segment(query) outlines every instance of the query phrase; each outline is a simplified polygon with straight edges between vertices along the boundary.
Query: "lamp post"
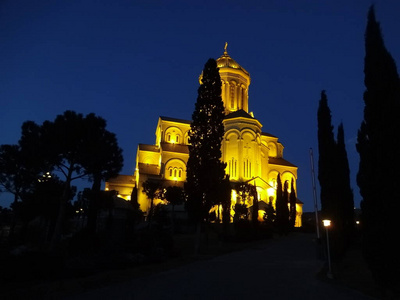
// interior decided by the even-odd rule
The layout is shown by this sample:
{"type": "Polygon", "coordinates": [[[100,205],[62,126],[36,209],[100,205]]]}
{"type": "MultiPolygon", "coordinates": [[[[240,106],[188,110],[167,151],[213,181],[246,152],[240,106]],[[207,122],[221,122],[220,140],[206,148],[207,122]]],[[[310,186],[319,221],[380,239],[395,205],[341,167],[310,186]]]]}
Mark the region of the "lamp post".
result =
{"type": "Polygon", "coordinates": [[[328,262],[328,270],[327,277],[332,280],[333,276],[331,268],[330,248],[329,243],[329,237],[328,228],[329,228],[331,224],[331,220],[325,219],[324,221],[323,219],[323,224],[326,229],[327,242],[327,246],[328,262]]]}
{"type": "Polygon", "coordinates": [[[310,150],[310,158],[312,181],[313,193],[314,203],[314,207],[316,222],[315,221],[316,226],[317,238],[318,242],[320,239],[319,225],[318,214],[318,210],[317,197],[315,181],[314,163],[313,158],[313,151],[311,147],[310,150]]]}

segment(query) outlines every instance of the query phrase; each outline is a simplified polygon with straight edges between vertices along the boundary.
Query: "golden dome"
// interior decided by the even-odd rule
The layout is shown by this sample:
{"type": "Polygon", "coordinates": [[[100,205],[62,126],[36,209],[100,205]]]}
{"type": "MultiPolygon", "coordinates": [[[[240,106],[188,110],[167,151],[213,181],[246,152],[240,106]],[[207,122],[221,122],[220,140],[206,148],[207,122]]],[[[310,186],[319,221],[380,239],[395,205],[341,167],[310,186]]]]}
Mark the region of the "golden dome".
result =
{"type": "Polygon", "coordinates": [[[217,64],[217,67],[221,69],[222,68],[230,68],[239,70],[243,71],[246,75],[248,75],[250,74],[233,59],[228,55],[227,50],[227,44],[226,42],[224,50],[224,54],[219,58],[216,60],[217,64]]]}

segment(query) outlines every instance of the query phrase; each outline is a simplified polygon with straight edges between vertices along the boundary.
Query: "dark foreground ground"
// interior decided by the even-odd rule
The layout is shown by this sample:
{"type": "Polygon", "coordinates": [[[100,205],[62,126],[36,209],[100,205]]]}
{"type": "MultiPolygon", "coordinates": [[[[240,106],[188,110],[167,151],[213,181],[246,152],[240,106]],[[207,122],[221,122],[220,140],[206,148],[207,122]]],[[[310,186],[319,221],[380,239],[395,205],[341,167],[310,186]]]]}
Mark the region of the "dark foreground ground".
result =
{"type": "Polygon", "coordinates": [[[326,279],[325,261],[318,257],[314,234],[302,233],[293,233],[288,236],[250,243],[232,246],[226,249],[226,245],[215,245],[215,251],[210,250],[207,255],[201,255],[195,258],[191,256],[184,256],[161,263],[129,269],[109,271],[81,278],[38,283],[6,293],[1,299],[242,299],[250,297],[260,297],[272,299],[380,299],[379,294],[361,258],[359,250],[355,247],[340,264],[334,266],[335,279],[326,279]]]}

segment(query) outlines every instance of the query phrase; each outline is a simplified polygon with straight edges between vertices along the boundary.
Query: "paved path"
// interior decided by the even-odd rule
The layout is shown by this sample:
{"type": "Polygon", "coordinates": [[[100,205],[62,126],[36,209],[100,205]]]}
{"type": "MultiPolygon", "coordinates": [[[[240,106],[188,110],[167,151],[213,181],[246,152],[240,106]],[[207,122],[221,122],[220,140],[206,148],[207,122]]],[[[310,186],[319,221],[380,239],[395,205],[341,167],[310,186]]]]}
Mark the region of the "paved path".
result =
{"type": "Polygon", "coordinates": [[[217,257],[210,260],[195,262],[172,270],[130,280],[130,281],[109,286],[66,298],[71,300],[88,299],[147,299],[250,299],[256,299],[260,297],[267,299],[338,299],[342,300],[351,299],[373,299],[339,285],[332,284],[316,279],[315,275],[321,268],[324,263],[316,258],[316,250],[312,235],[299,233],[276,239],[246,250],[217,257]]]}

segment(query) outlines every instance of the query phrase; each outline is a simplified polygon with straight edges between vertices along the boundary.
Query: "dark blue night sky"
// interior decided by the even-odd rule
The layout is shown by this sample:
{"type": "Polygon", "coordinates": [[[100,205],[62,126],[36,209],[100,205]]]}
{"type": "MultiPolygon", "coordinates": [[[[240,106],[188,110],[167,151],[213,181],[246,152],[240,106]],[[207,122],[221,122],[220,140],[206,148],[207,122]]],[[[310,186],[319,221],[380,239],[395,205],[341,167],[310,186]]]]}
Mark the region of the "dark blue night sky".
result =
{"type": "MultiPolygon", "coordinates": [[[[313,210],[309,149],[314,148],[315,166],[318,160],[317,131],[317,109],[321,90],[326,89],[335,128],[343,120],[356,204],[361,200],[354,180],[358,169],[358,155],[355,149],[356,135],[362,118],[364,85],[363,80],[364,36],[367,14],[371,1],[332,0],[220,1],[148,1],[94,1],[2,0],[0,4],[0,144],[17,144],[22,123],[28,119],[42,124],[69,109],[85,114],[93,112],[107,120],[109,130],[116,133],[124,154],[125,163],[122,173],[133,174],[137,143],[155,143],[155,129],[159,115],[190,120],[197,94],[198,78],[208,57],[217,58],[222,55],[225,42],[228,42],[228,53],[250,73],[252,80],[249,92],[249,108],[263,125],[263,131],[278,136],[285,147],[284,157],[299,167],[298,180],[298,196],[304,203],[304,212],[313,210]]],[[[386,46],[396,61],[400,64],[400,0],[375,0],[376,15],[381,24],[386,46]]],[[[11,198],[6,194],[0,194],[0,206],[7,206],[11,198]]]]}

